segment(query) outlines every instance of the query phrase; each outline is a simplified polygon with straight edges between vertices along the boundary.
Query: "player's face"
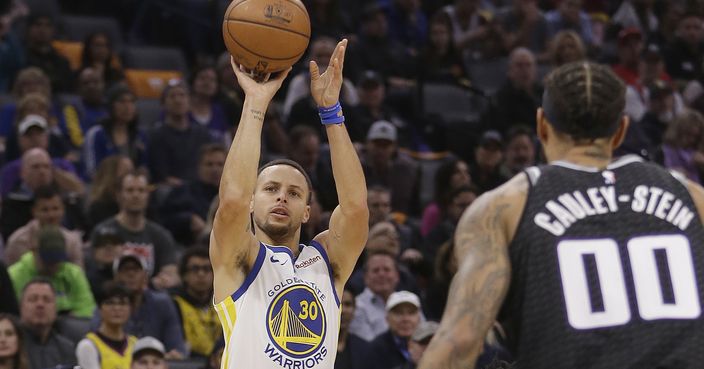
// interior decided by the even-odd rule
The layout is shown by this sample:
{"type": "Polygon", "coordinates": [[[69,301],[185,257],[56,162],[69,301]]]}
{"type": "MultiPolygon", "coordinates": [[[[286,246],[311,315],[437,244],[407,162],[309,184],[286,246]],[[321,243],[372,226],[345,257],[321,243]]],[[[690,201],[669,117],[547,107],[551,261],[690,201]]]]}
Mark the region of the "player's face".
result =
{"type": "Polygon", "coordinates": [[[407,303],[403,303],[391,309],[387,314],[387,320],[390,331],[400,338],[408,338],[412,335],[420,321],[420,316],[419,309],[414,305],[407,303]]]}
{"type": "Polygon", "coordinates": [[[294,235],[300,228],[301,224],[308,222],[310,209],[307,203],[309,191],[305,177],[295,168],[288,165],[274,165],[263,170],[259,175],[252,205],[255,225],[274,240],[281,240],[294,235]]]}
{"type": "Polygon", "coordinates": [[[33,217],[38,220],[41,225],[59,225],[64,215],[64,206],[60,196],[59,195],[46,199],[38,199],[35,203],[32,209],[33,217]]]}
{"type": "Polygon", "coordinates": [[[101,318],[106,324],[123,326],[129,319],[130,315],[130,302],[128,298],[115,296],[103,301],[100,306],[100,312],[101,318]]]}

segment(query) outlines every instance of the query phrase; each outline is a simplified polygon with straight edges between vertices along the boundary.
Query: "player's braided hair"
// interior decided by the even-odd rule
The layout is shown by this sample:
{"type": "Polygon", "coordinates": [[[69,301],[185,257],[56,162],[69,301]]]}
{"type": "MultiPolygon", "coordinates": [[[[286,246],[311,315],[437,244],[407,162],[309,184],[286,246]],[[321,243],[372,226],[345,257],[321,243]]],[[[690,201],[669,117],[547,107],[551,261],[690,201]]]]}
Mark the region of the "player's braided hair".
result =
{"type": "Polygon", "coordinates": [[[545,82],[545,93],[543,97],[543,106],[547,119],[557,130],[570,136],[575,140],[591,140],[610,136],[614,134],[618,127],[625,105],[625,86],[609,67],[593,63],[581,61],[567,64],[562,66],[550,73],[545,82]]]}

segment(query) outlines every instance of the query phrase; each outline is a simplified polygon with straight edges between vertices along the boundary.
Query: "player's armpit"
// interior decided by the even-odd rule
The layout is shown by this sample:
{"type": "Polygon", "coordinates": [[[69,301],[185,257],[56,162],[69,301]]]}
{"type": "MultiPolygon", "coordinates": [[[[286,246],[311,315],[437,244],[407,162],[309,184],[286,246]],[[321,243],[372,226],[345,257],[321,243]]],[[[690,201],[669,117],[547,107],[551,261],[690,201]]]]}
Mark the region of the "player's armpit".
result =
{"type": "Polygon", "coordinates": [[[455,245],[455,256],[458,257],[459,269],[451,285],[447,304],[440,327],[423,357],[418,369],[433,369],[474,368],[477,357],[481,352],[486,334],[491,327],[507,292],[511,274],[508,246],[525,203],[527,184],[525,177],[521,175],[495,191],[482,195],[464,213],[457,227],[454,239],[455,245]]]}

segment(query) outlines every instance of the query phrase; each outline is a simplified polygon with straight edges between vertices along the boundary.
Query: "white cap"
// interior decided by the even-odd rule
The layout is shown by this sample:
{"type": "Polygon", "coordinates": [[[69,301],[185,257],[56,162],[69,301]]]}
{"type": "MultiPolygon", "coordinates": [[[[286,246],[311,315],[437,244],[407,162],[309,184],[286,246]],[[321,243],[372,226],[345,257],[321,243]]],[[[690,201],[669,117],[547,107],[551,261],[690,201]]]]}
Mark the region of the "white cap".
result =
{"type": "Polygon", "coordinates": [[[165,354],[165,349],[163,344],[157,339],[148,335],[137,340],[133,349],[132,354],[134,358],[142,351],[151,350],[161,354],[162,358],[165,354]]]}
{"type": "Polygon", "coordinates": [[[38,127],[44,130],[48,130],[48,125],[47,120],[43,117],[39,115],[33,114],[28,114],[18,125],[18,131],[19,135],[24,135],[30,128],[34,127],[38,127]]]}
{"type": "Polygon", "coordinates": [[[131,259],[137,261],[144,271],[145,270],[149,275],[150,271],[146,259],[141,255],[127,248],[122,253],[118,258],[114,259],[113,264],[113,274],[117,274],[118,270],[122,265],[125,260],[131,259]]]}
{"type": "Polygon", "coordinates": [[[411,304],[417,308],[420,308],[420,301],[419,297],[415,294],[411,292],[407,291],[399,291],[391,294],[388,299],[386,305],[386,310],[387,312],[399,305],[403,303],[407,303],[411,304]]]}
{"type": "Polygon", "coordinates": [[[388,140],[394,142],[397,140],[397,130],[395,126],[391,123],[385,120],[381,120],[373,123],[370,128],[367,135],[367,140],[388,140]]]}

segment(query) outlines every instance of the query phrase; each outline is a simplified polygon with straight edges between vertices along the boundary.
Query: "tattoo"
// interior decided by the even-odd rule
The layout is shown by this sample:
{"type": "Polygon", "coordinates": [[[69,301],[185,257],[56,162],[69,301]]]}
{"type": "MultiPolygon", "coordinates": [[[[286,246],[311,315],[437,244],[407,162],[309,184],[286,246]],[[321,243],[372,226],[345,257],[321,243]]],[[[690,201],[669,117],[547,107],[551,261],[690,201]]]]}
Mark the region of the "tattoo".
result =
{"type": "Polygon", "coordinates": [[[251,109],[250,112],[251,113],[253,118],[259,121],[264,121],[265,113],[260,110],[251,109]]]}
{"type": "Polygon", "coordinates": [[[512,181],[506,186],[521,185],[508,191],[490,193],[480,197],[463,215],[457,227],[455,235],[455,255],[458,259],[459,269],[452,282],[446,307],[440,328],[426,351],[418,369],[461,369],[474,368],[478,356],[481,352],[487,331],[491,328],[508,289],[510,278],[510,264],[507,247],[508,242],[505,218],[508,212],[516,210],[515,194],[522,194],[521,187],[527,185],[525,177],[522,184],[518,181],[512,181]]]}

